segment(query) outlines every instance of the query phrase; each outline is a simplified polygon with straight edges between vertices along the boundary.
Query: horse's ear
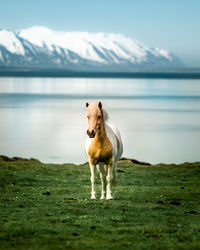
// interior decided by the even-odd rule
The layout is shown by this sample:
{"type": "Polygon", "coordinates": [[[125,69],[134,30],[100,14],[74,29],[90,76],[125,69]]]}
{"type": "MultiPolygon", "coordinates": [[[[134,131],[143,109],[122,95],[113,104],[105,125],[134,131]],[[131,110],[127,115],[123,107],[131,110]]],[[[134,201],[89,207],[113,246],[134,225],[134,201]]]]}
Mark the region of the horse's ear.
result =
{"type": "Polygon", "coordinates": [[[86,102],[86,108],[90,105],[88,104],[90,103],[86,102]]]}
{"type": "Polygon", "coordinates": [[[100,102],[99,101],[98,106],[100,109],[101,111],[102,109],[102,103],[100,102]]]}

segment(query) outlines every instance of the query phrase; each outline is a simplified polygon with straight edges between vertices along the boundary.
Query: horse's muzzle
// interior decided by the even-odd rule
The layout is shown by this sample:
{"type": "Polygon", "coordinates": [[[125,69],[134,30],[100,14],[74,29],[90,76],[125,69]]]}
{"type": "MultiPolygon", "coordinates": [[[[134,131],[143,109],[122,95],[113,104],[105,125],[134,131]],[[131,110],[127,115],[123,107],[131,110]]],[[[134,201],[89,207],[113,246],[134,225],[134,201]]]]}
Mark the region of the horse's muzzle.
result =
{"type": "Polygon", "coordinates": [[[94,130],[91,131],[87,130],[87,133],[90,138],[94,138],[96,134],[94,130]]]}

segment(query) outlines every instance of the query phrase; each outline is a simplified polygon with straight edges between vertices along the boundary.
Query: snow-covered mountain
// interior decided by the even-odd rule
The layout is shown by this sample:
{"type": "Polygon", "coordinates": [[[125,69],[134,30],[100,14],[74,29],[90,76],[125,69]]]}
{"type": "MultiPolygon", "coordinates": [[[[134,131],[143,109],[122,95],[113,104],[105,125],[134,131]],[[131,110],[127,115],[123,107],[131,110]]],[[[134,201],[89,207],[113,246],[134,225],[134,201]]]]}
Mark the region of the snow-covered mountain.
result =
{"type": "Polygon", "coordinates": [[[9,67],[53,69],[62,69],[80,71],[133,71],[141,69],[155,69],[179,67],[183,67],[183,63],[175,56],[164,49],[152,48],[139,42],[119,34],[103,33],[73,32],[66,32],[54,31],[45,27],[32,27],[32,28],[16,31],[0,30],[0,66],[9,67]]]}

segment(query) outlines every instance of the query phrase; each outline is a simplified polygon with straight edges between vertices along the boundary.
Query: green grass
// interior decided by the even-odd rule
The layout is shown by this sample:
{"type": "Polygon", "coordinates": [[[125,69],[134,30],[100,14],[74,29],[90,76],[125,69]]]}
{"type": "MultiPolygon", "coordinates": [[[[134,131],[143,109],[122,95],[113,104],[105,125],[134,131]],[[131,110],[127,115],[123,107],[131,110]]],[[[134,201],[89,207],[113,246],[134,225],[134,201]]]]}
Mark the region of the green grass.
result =
{"type": "Polygon", "coordinates": [[[78,165],[66,164],[62,165],[44,164],[34,160],[16,160],[8,161],[0,160],[0,249],[200,249],[200,163],[176,165],[166,165],[162,164],[150,166],[135,165],[129,161],[119,162],[117,170],[117,184],[114,191],[114,200],[100,201],[100,181],[97,177],[97,200],[90,200],[90,174],[88,164],[78,165]]]}

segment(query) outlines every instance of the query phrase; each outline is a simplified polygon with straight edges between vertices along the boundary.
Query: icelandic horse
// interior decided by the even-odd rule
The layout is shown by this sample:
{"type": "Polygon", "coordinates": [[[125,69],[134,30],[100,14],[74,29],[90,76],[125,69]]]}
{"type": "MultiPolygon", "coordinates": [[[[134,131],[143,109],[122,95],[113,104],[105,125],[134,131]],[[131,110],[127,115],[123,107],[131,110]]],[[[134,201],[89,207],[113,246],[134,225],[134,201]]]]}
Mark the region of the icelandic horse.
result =
{"type": "Polygon", "coordinates": [[[86,103],[88,124],[87,134],[88,136],[85,143],[85,150],[87,154],[89,162],[91,174],[91,188],[92,186],[91,195],[91,199],[96,199],[95,183],[96,173],[96,167],[99,169],[102,186],[101,199],[113,199],[112,190],[112,185],[115,184],[115,171],[116,163],[121,157],[123,151],[123,147],[119,130],[114,126],[107,123],[108,117],[108,113],[103,109],[101,101],[98,103],[86,103]],[[107,182],[107,188],[106,185],[106,180],[107,182]]]}

